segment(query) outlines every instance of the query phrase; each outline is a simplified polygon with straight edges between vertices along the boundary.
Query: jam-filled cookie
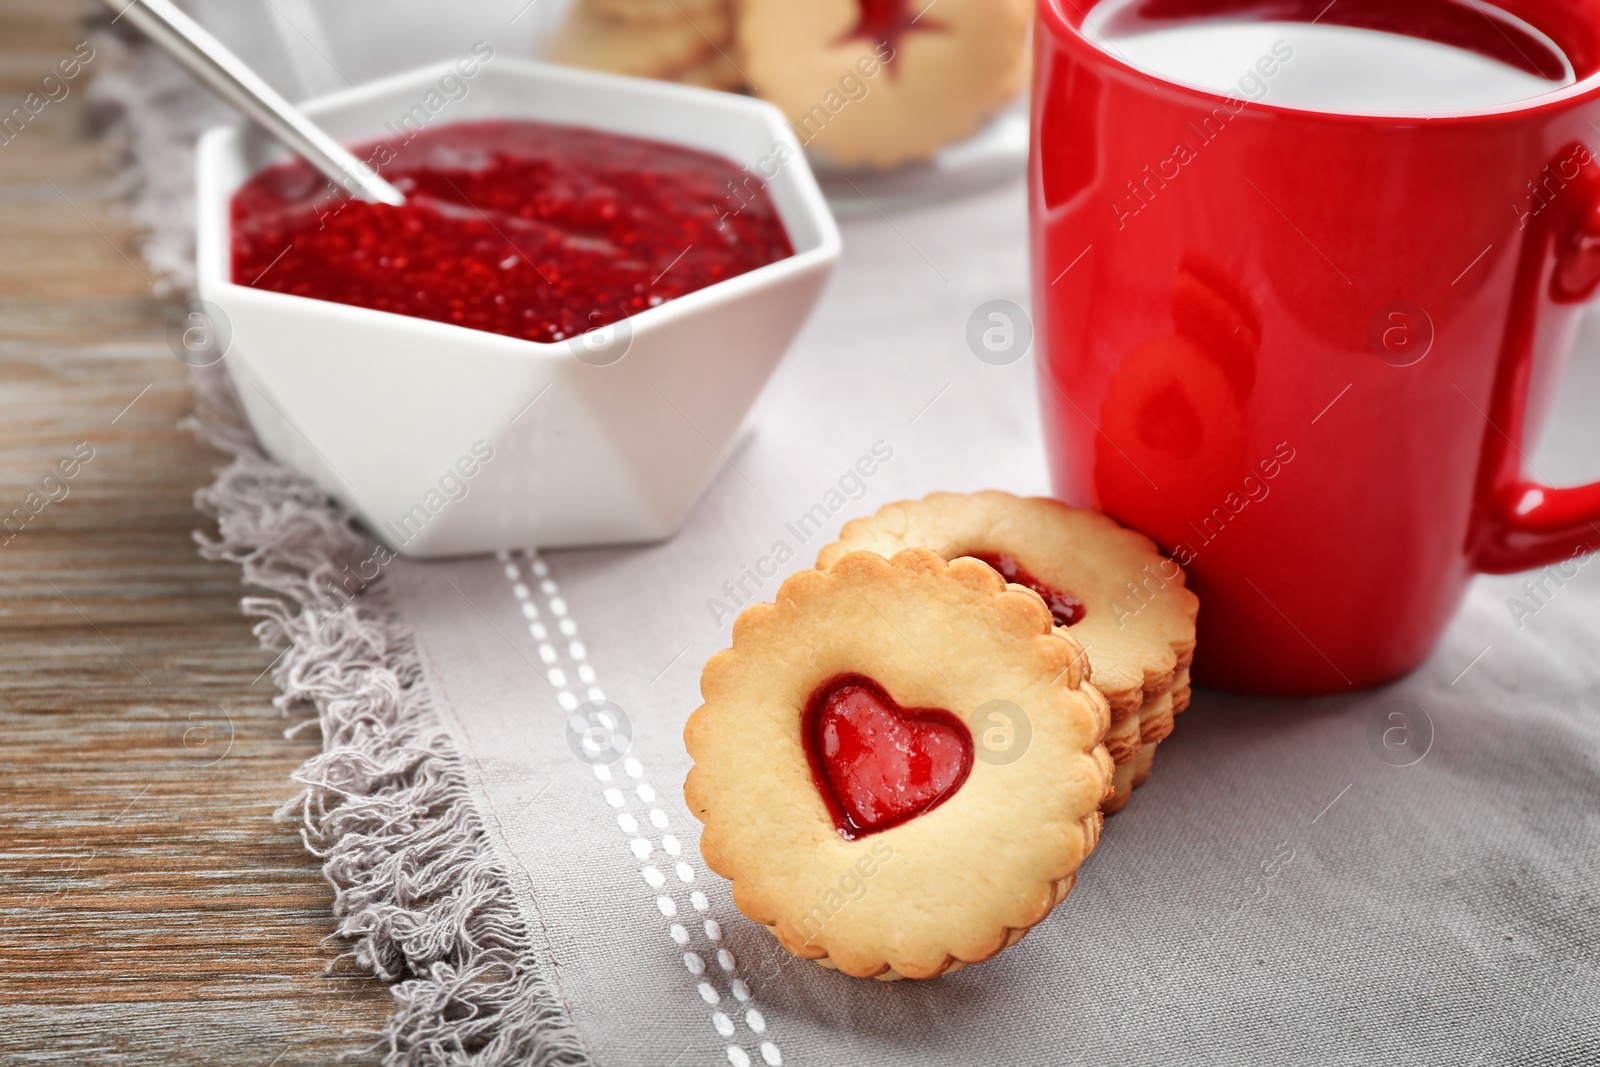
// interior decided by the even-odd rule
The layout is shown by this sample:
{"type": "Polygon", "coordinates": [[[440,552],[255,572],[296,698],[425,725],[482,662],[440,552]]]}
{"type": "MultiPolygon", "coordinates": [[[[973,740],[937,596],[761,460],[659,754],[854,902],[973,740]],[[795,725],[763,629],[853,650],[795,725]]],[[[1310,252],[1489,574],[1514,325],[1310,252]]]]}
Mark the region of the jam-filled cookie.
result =
{"type": "Polygon", "coordinates": [[[732,647],[710,658],[701,677],[704,704],[689,718],[684,739],[694,763],[685,786],[686,803],[705,825],[700,848],[710,869],[733,881],[734,902],[745,915],[770,929],[788,951],[860,978],[932,978],[989,958],[1017,941],[1064,898],[1097,838],[1113,765],[1101,741],[1110,719],[1105,699],[1090,685],[1078,642],[1058,631],[1037,595],[1008,585],[987,565],[914,548],[889,558],[867,552],[841,556],[828,571],[805,570],[784,581],[774,603],[753,605],[735,621],[732,647]]]}
{"type": "Polygon", "coordinates": [[[1111,703],[1112,721],[1105,743],[1118,767],[1116,790],[1105,810],[1120,810],[1134,786],[1147,777],[1152,751],[1143,758],[1143,774],[1135,775],[1139,757],[1171,733],[1174,715],[1187,707],[1198,600],[1186,587],[1182,569],[1145,537],[1096,512],[1076,509],[1047,498],[1019,498],[1003,491],[969,494],[936,493],[922,500],[888,504],[875,515],[847,523],[837,542],[822,549],[817,565],[824,568],[847,553],[866,550],[888,557],[909,547],[929,548],[948,560],[968,555],[984,561],[1012,582],[1034,589],[1046,601],[1061,632],[1070,633],[1082,646],[1091,665],[1092,681],[1111,703]]]}
{"type": "Polygon", "coordinates": [[[1028,0],[848,0],[739,0],[738,38],[744,66],[756,93],[783,109],[804,145],[815,147],[839,164],[885,167],[928,158],[941,147],[969,136],[990,116],[1018,95],[1026,78],[1028,32],[1034,5],[1028,0]]]}

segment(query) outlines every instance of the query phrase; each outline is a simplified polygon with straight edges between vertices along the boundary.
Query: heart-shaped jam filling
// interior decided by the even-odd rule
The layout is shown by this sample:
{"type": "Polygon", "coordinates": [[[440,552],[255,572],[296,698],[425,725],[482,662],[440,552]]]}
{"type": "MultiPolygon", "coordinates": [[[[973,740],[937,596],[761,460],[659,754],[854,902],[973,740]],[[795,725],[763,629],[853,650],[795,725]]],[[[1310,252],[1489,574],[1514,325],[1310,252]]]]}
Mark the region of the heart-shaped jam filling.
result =
{"type": "Polygon", "coordinates": [[[1083,619],[1087,611],[1084,603],[1071,594],[1042,582],[1025,569],[1016,558],[1008,554],[993,554],[977,552],[961,553],[984,562],[1001,574],[1008,582],[1022,585],[1038,593],[1045,602],[1057,626],[1070,627],[1083,619]]]}
{"type": "Polygon", "coordinates": [[[809,700],[802,718],[802,737],[815,782],[841,835],[850,840],[892,828],[936,807],[959,789],[971,771],[974,754],[973,737],[964,722],[943,708],[901,708],[880,685],[863,675],[839,675],[818,688],[809,700]]]}

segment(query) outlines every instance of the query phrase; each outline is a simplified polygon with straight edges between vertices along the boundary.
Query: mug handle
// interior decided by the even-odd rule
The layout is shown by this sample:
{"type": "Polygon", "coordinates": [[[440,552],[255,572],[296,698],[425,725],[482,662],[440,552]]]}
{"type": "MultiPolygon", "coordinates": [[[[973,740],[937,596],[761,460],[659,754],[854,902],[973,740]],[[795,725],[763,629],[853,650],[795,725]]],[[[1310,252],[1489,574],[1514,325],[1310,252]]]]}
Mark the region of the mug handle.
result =
{"type": "Polygon", "coordinates": [[[1600,165],[1583,145],[1574,143],[1557,160],[1585,159],[1585,164],[1570,184],[1570,192],[1534,218],[1519,261],[1510,319],[1495,380],[1484,452],[1479,470],[1471,555],[1476,569],[1484,573],[1501,574],[1539,568],[1600,549],[1600,482],[1569,488],[1550,487],[1527,479],[1524,473],[1527,408],[1542,287],[1548,283],[1550,300],[1560,305],[1587,302],[1600,286],[1600,165]]]}

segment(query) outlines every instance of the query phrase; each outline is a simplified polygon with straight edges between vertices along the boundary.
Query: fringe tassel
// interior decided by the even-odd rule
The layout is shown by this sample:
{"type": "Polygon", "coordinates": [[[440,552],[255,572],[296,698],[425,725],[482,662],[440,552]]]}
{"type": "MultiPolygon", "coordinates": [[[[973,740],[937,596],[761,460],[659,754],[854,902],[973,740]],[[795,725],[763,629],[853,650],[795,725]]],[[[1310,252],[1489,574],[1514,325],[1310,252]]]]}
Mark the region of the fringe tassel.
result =
{"type": "Polygon", "coordinates": [[[299,820],[306,847],[323,861],[324,874],[334,891],[337,934],[353,946],[342,956],[391,984],[396,1008],[383,1030],[387,1067],[500,1067],[576,1067],[592,1063],[549,975],[531,951],[530,933],[468,793],[460,756],[429,703],[414,640],[395,615],[380,578],[349,601],[334,591],[376,547],[313,484],[264,457],[253,438],[221,366],[192,372],[198,413],[188,422],[198,438],[232,457],[213,485],[196,492],[196,507],[217,520],[219,536],[194,535],[205,558],[239,563],[245,583],[271,593],[242,600],[263,648],[281,654],[272,669],[281,710],[313,705],[324,748],[293,776],[302,789],[278,814],[299,820]]]}

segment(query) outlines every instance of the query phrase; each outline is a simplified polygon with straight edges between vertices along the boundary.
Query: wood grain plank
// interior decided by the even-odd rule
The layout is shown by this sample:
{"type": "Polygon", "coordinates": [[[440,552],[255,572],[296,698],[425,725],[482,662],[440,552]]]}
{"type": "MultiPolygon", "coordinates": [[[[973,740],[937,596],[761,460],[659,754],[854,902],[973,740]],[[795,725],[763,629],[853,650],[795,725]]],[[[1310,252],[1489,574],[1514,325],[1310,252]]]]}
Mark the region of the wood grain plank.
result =
{"type": "MultiPolygon", "coordinates": [[[[336,962],[341,948],[330,942],[332,894],[292,827],[272,817],[292,790],[288,774],[318,746],[310,735],[287,740],[260,651],[237,607],[242,592],[237,567],[200,561],[190,532],[205,525],[191,497],[222,461],[175,426],[191,408],[184,367],[167,352],[164,331],[171,305],[153,294],[129,230],[109,204],[117,186],[88,130],[77,91],[0,149],[0,517],[22,506],[28,520],[0,535],[0,1063],[322,1064],[369,1045],[391,1004],[384,985],[336,962]],[[29,512],[29,494],[80,443],[95,450],[61,498],[29,512]]],[[[9,0],[0,13],[0,105],[9,105],[82,37],[80,4],[9,0]]],[[[370,1048],[341,1062],[377,1062],[370,1048]]]]}

